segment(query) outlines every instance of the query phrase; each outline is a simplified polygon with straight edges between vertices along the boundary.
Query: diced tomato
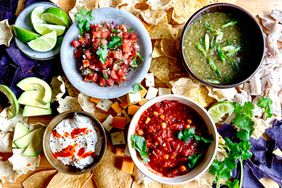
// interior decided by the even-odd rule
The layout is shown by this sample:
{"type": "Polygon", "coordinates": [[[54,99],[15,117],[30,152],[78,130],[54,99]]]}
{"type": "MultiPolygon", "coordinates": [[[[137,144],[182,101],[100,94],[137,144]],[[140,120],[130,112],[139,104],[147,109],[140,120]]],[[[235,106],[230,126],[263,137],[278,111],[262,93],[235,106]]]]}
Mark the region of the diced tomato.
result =
{"type": "Polygon", "coordinates": [[[101,36],[102,38],[107,39],[110,34],[110,32],[108,31],[103,31],[101,36]]]}
{"type": "Polygon", "coordinates": [[[75,48],[78,48],[76,47],[80,46],[80,42],[76,40],[74,40],[71,42],[71,46],[75,48]]]}
{"type": "Polygon", "coordinates": [[[87,43],[86,39],[82,37],[78,39],[80,40],[79,41],[81,46],[85,46],[87,43]]]}
{"type": "Polygon", "coordinates": [[[98,74],[96,73],[92,74],[89,78],[90,79],[94,82],[97,82],[98,78],[98,74]]]}
{"type": "Polygon", "coordinates": [[[83,67],[85,68],[90,66],[90,64],[89,60],[85,59],[83,60],[82,61],[83,67]]]}
{"type": "Polygon", "coordinates": [[[127,32],[127,29],[125,25],[123,24],[122,23],[119,27],[119,29],[125,32],[127,32]]]}
{"type": "Polygon", "coordinates": [[[92,38],[100,38],[101,36],[101,32],[97,31],[93,31],[95,32],[92,32],[92,38]]]}
{"type": "Polygon", "coordinates": [[[110,76],[113,80],[117,80],[118,78],[116,71],[112,70],[110,74],[110,76]]]}
{"type": "Polygon", "coordinates": [[[137,36],[136,33],[132,32],[131,34],[130,32],[130,37],[129,38],[134,41],[137,40],[137,36]]]}
{"type": "Polygon", "coordinates": [[[75,49],[74,54],[75,58],[80,58],[82,55],[82,50],[80,49],[75,49]]]}
{"type": "Polygon", "coordinates": [[[122,68],[118,70],[118,74],[121,78],[122,77],[126,74],[126,72],[125,68],[122,68]]]}
{"type": "Polygon", "coordinates": [[[85,76],[83,80],[86,82],[89,82],[91,80],[90,77],[91,76],[85,76]]]}
{"type": "Polygon", "coordinates": [[[112,51],[113,56],[114,58],[119,60],[122,59],[122,53],[119,51],[112,51]]]}
{"type": "Polygon", "coordinates": [[[130,43],[129,45],[128,40],[124,40],[124,41],[122,45],[122,49],[124,53],[126,53],[130,52],[130,43]]]}
{"type": "Polygon", "coordinates": [[[84,53],[87,59],[90,60],[91,58],[91,54],[89,50],[85,50],[84,53]]]}
{"type": "Polygon", "coordinates": [[[109,86],[113,86],[115,81],[113,79],[109,78],[106,80],[106,81],[109,86]]]}
{"type": "Polygon", "coordinates": [[[100,77],[99,82],[100,86],[105,86],[106,84],[106,80],[102,77],[100,77]]]}
{"type": "Polygon", "coordinates": [[[130,35],[128,34],[130,33],[124,32],[122,35],[123,40],[124,39],[128,39],[130,35]]]}

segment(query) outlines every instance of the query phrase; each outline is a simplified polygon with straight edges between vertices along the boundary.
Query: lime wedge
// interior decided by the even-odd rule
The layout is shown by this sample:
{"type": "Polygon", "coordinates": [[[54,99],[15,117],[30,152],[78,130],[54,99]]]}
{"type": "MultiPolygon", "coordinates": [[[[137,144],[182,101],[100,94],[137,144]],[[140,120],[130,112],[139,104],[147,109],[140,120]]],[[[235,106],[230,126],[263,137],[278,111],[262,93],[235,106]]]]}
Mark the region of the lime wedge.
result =
{"type": "Polygon", "coordinates": [[[44,52],[52,50],[55,46],[57,41],[57,36],[55,31],[49,33],[38,38],[29,42],[28,41],[28,46],[34,50],[40,52],[44,52]]]}
{"type": "Polygon", "coordinates": [[[231,115],[233,113],[234,109],[234,108],[231,102],[226,102],[226,101],[224,102],[219,102],[212,106],[208,111],[208,112],[212,118],[215,123],[216,123],[222,120],[222,119],[226,114],[231,115]]]}
{"type": "Polygon", "coordinates": [[[59,8],[53,7],[49,7],[51,8],[46,9],[42,15],[41,14],[41,19],[45,20],[46,22],[58,25],[68,26],[67,27],[70,25],[70,20],[66,12],[65,12],[59,8]]]}
{"type": "Polygon", "coordinates": [[[39,33],[43,35],[51,32],[54,31],[56,32],[57,36],[61,36],[64,32],[66,27],[61,25],[44,24],[43,24],[37,23],[33,25],[34,29],[39,33]]]}
{"type": "MultiPolygon", "coordinates": [[[[37,24],[41,24],[46,23],[45,21],[40,18],[41,14],[44,12],[45,8],[42,6],[36,6],[38,7],[34,8],[31,14],[31,19],[32,25],[37,24]]],[[[35,30],[38,32],[36,29],[35,30]]]]}
{"type": "Polygon", "coordinates": [[[26,29],[14,26],[12,28],[15,36],[17,39],[24,43],[28,42],[35,39],[39,37],[39,36],[41,36],[36,33],[26,29]]]}

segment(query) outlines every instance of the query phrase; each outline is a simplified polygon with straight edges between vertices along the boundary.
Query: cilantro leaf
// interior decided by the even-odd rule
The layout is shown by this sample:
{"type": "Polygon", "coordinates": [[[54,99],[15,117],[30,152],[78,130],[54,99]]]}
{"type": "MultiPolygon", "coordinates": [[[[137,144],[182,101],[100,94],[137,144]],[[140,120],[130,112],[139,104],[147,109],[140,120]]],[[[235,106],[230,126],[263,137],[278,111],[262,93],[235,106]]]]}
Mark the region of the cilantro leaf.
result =
{"type": "Polygon", "coordinates": [[[104,79],[107,80],[108,80],[108,74],[104,73],[102,73],[104,79]]]}
{"type": "Polygon", "coordinates": [[[261,108],[265,109],[266,118],[268,118],[272,117],[273,113],[272,112],[271,103],[272,105],[272,100],[268,97],[260,97],[258,100],[257,105],[261,108]]]}
{"type": "Polygon", "coordinates": [[[229,179],[226,183],[226,185],[230,188],[239,188],[239,180],[234,180],[232,183],[229,179]]]}
{"type": "Polygon", "coordinates": [[[132,28],[130,28],[126,31],[130,33],[135,31],[134,30],[133,28],[132,28]]]}
{"type": "Polygon", "coordinates": [[[80,31],[81,36],[82,35],[84,31],[89,31],[90,29],[90,23],[94,18],[93,14],[92,16],[92,12],[91,10],[81,9],[80,10],[75,16],[75,21],[76,21],[80,31]]]}
{"type": "Polygon", "coordinates": [[[138,58],[143,62],[144,62],[144,59],[142,55],[137,51],[136,53],[138,58]]]}
{"type": "Polygon", "coordinates": [[[237,132],[237,137],[244,141],[248,141],[250,137],[250,135],[248,131],[244,130],[239,130],[241,131],[237,132]]]}
{"type": "Polygon", "coordinates": [[[106,48],[100,48],[100,49],[96,51],[96,53],[99,57],[99,59],[102,63],[103,64],[107,63],[106,62],[106,59],[108,55],[108,49],[106,48]]]}
{"type": "Polygon", "coordinates": [[[187,141],[194,137],[195,133],[195,129],[191,128],[189,129],[184,129],[184,130],[179,132],[178,135],[178,139],[185,141],[187,141]]]}
{"type": "Polygon", "coordinates": [[[135,149],[139,152],[140,156],[143,160],[144,163],[146,163],[150,161],[149,157],[147,156],[149,155],[147,151],[146,141],[144,137],[136,135],[137,134],[135,134],[131,136],[132,146],[135,149]]]}
{"type": "Polygon", "coordinates": [[[138,66],[138,65],[137,61],[136,56],[134,56],[131,61],[130,64],[131,67],[133,68],[137,68],[138,66]]]}
{"type": "Polygon", "coordinates": [[[108,43],[108,47],[109,49],[113,49],[118,47],[122,45],[122,38],[118,36],[112,36],[110,42],[108,43]]]}
{"type": "Polygon", "coordinates": [[[143,88],[141,84],[139,82],[137,85],[136,83],[133,87],[132,91],[130,93],[134,94],[142,90],[143,88]]]}
{"type": "Polygon", "coordinates": [[[198,161],[201,156],[201,154],[195,154],[191,156],[188,156],[188,167],[191,169],[196,165],[198,161]]]}

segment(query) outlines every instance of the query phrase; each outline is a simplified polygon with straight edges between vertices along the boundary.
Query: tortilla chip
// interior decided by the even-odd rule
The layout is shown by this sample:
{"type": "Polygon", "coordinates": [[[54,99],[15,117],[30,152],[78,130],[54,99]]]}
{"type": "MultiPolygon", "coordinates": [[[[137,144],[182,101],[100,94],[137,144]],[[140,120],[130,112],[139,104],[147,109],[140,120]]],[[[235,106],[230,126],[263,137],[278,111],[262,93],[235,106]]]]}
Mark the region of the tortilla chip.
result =
{"type": "Polygon", "coordinates": [[[141,0],[122,0],[117,4],[116,8],[120,8],[119,9],[128,11],[133,14],[137,15],[142,11],[139,8],[143,9],[143,6],[139,7],[141,6],[138,6],[138,4],[144,2],[141,0]]]}
{"type": "Polygon", "coordinates": [[[56,77],[53,77],[51,82],[52,94],[52,102],[57,101],[61,98],[62,98],[66,91],[66,87],[62,77],[60,76],[56,77]]]}
{"type": "Polygon", "coordinates": [[[177,30],[171,26],[168,22],[167,17],[164,17],[156,26],[152,27],[149,31],[150,36],[152,40],[157,39],[175,39],[177,36],[177,30]]]}
{"type": "Polygon", "coordinates": [[[10,132],[1,132],[0,130],[0,152],[5,153],[12,152],[12,136],[10,132]]]}
{"type": "Polygon", "coordinates": [[[166,57],[168,57],[172,58],[177,59],[178,53],[177,49],[177,44],[176,40],[168,39],[162,39],[160,43],[161,49],[163,53],[164,53],[166,57]]]}
{"type": "Polygon", "coordinates": [[[0,172],[0,186],[2,182],[4,184],[8,182],[13,183],[16,181],[17,177],[21,176],[20,175],[18,172],[14,171],[13,170],[12,164],[8,161],[1,161],[0,159],[0,167],[1,165],[0,172]]]}
{"type": "Polygon", "coordinates": [[[93,180],[95,183],[96,187],[111,188],[130,188],[131,186],[132,180],[131,175],[121,171],[121,170],[116,168],[115,165],[115,154],[112,152],[110,147],[107,147],[106,153],[104,157],[99,166],[93,170],[93,180]]]}
{"type": "Polygon", "coordinates": [[[11,156],[8,160],[13,166],[13,170],[16,171],[21,174],[25,174],[29,171],[35,170],[35,168],[39,166],[40,162],[40,156],[34,157],[27,157],[22,155],[24,149],[13,149],[12,151],[13,153],[12,158],[11,156]]]}
{"type": "Polygon", "coordinates": [[[17,16],[18,16],[20,12],[24,9],[25,5],[25,1],[27,0],[19,0],[18,3],[17,8],[15,14],[17,16]]]}
{"type": "Polygon", "coordinates": [[[79,175],[69,175],[62,173],[58,172],[52,179],[48,185],[47,188],[80,188],[84,187],[84,186],[88,180],[92,177],[92,174],[90,172],[79,175]]]}
{"type": "Polygon", "coordinates": [[[69,1],[61,0],[49,0],[61,8],[66,12],[68,12],[75,6],[76,0],[67,0],[69,1]]]}
{"type": "Polygon", "coordinates": [[[27,121],[27,118],[23,117],[22,114],[21,109],[18,115],[12,118],[11,119],[7,117],[7,112],[8,114],[9,107],[5,108],[0,114],[0,131],[6,132],[11,131],[13,131],[15,126],[17,122],[24,123],[27,121]]]}
{"type": "Polygon", "coordinates": [[[91,114],[93,114],[94,113],[96,108],[94,103],[89,100],[91,98],[86,95],[82,93],[81,92],[78,96],[78,102],[83,111],[87,112],[91,114]]]}
{"type": "Polygon", "coordinates": [[[98,4],[99,6],[99,8],[107,7],[111,7],[113,2],[112,0],[100,0],[98,4]]]}
{"type": "Polygon", "coordinates": [[[61,113],[71,110],[81,110],[80,104],[78,102],[78,98],[74,97],[66,96],[67,97],[58,100],[59,106],[57,109],[58,112],[61,113]]]}
{"type": "Polygon", "coordinates": [[[69,96],[73,97],[77,97],[80,92],[72,85],[66,77],[63,77],[63,80],[64,82],[69,96]]]}
{"type": "Polygon", "coordinates": [[[269,178],[262,178],[258,180],[260,181],[260,182],[264,187],[269,188],[279,188],[280,186],[273,180],[269,178]]]}
{"type": "Polygon", "coordinates": [[[188,78],[181,78],[174,82],[170,82],[172,86],[172,92],[175,94],[184,96],[194,101],[203,107],[205,107],[209,105],[214,100],[208,96],[208,92],[205,86],[203,86],[200,84],[193,81],[192,79],[188,78]]]}
{"type": "Polygon", "coordinates": [[[167,10],[173,6],[173,0],[149,0],[146,2],[150,7],[150,9],[155,10],[160,10],[164,12],[166,12],[163,10],[167,10]]]}
{"type": "Polygon", "coordinates": [[[219,89],[208,87],[207,86],[208,92],[208,97],[209,95],[212,99],[213,98],[218,101],[226,100],[231,101],[237,93],[237,90],[234,88],[223,89],[219,89]]]}
{"type": "Polygon", "coordinates": [[[153,48],[152,57],[153,59],[158,57],[165,56],[165,55],[161,49],[162,48],[160,48],[156,46],[153,48]]]}
{"type": "Polygon", "coordinates": [[[37,172],[28,177],[22,184],[23,187],[26,188],[32,188],[30,187],[37,188],[45,188],[53,177],[57,172],[57,170],[47,170],[43,171],[37,172]]]}
{"type": "Polygon", "coordinates": [[[166,17],[166,12],[161,10],[152,10],[149,9],[142,11],[140,14],[143,20],[148,24],[156,25],[166,17]]]}
{"type": "Polygon", "coordinates": [[[172,17],[173,21],[179,24],[181,24],[185,23],[192,14],[197,10],[196,6],[197,0],[175,0],[173,3],[174,10],[173,11],[172,17]]]}
{"type": "Polygon", "coordinates": [[[276,148],[272,153],[277,156],[282,158],[282,151],[278,148],[276,148]]]}
{"type": "Polygon", "coordinates": [[[9,24],[7,19],[0,21],[0,33],[1,31],[0,39],[0,45],[4,44],[5,45],[8,47],[10,46],[11,39],[13,38],[12,29],[9,24]]]}

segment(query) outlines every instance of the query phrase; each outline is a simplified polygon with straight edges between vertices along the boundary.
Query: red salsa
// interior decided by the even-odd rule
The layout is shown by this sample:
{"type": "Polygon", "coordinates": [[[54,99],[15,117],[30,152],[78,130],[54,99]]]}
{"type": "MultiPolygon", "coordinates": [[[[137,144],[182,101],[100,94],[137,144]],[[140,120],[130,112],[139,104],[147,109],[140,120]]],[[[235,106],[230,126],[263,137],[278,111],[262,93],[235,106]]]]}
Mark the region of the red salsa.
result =
{"type": "Polygon", "coordinates": [[[139,153],[140,157],[144,159],[144,155],[148,155],[147,165],[157,172],[161,173],[164,177],[172,177],[186,174],[192,170],[201,160],[204,156],[208,148],[211,141],[212,140],[207,131],[204,123],[200,116],[191,108],[183,104],[176,101],[164,100],[153,105],[145,111],[144,111],[139,120],[134,137],[140,137],[137,139],[132,139],[138,142],[143,138],[146,151],[139,152],[138,148],[138,143],[135,143],[136,147],[133,146],[139,153]]]}
{"type": "Polygon", "coordinates": [[[130,70],[138,67],[139,63],[143,62],[143,59],[139,52],[139,47],[137,43],[137,36],[135,32],[131,29],[126,27],[124,24],[118,25],[111,23],[106,23],[101,24],[96,24],[90,25],[90,31],[84,31],[83,36],[79,36],[78,39],[72,41],[71,45],[75,48],[74,55],[77,61],[77,65],[85,82],[93,82],[97,83],[101,86],[112,86],[115,84],[119,85],[120,84],[127,80],[127,75],[130,70]]]}

